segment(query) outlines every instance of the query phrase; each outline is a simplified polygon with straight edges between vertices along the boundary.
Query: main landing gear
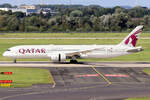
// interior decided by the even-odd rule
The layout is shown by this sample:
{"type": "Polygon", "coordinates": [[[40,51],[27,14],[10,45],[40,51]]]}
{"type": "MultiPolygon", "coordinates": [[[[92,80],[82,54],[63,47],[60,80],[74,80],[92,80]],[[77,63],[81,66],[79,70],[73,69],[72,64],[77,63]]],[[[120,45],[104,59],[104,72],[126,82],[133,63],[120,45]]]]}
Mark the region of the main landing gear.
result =
{"type": "Polygon", "coordinates": [[[76,59],[78,58],[76,56],[72,56],[70,62],[70,63],[77,64],[78,62],[76,59]]]}
{"type": "Polygon", "coordinates": [[[72,60],[71,58],[70,63],[77,64],[79,62],[76,60],[72,60]]]}

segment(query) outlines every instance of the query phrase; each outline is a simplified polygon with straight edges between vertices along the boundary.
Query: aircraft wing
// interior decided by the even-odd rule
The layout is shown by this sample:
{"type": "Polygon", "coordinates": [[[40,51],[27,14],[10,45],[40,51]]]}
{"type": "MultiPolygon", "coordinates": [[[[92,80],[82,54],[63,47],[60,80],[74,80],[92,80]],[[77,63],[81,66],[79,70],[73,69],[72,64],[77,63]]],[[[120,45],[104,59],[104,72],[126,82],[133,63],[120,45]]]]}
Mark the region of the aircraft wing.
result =
{"type": "Polygon", "coordinates": [[[92,49],[88,50],[83,50],[75,52],[69,53],[66,54],[66,55],[71,57],[77,55],[75,56],[80,56],[82,54],[86,54],[92,52],[93,50],[97,50],[95,49],[92,49]]]}

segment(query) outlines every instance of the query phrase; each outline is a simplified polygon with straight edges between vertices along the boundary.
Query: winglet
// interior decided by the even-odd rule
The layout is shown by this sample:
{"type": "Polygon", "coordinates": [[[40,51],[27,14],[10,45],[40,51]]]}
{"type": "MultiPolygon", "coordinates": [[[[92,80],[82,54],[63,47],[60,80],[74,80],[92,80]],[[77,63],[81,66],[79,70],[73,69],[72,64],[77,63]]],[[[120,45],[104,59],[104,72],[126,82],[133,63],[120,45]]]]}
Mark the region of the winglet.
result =
{"type": "Polygon", "coordinates": [[[138,39],[143,29],[143,26],[141,25],[139,26],[138,26],[125,38],[119,45],[127,46],[131,47],[135,47],[138,39]]]}

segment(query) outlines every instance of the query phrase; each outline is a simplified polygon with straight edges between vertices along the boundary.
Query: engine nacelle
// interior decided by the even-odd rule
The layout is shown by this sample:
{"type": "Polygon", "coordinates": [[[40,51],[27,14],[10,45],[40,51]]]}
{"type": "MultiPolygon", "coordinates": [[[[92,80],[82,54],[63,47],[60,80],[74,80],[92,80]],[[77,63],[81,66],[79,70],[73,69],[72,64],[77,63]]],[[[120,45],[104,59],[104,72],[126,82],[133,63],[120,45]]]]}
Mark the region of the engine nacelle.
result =
{"type": "Polygon", "coordinates": [[[86,58],[84,59],[88,58],[88,55],[86,54],[82,54],[81,53],[80,58],[86,58]]]}
{"type": "Polygon", "coordinates": [[[66,55],[64,54],[51,54],[53,55],[49,55],[50,59],[54,62],[62,62],[66,60],[66,55]]]}

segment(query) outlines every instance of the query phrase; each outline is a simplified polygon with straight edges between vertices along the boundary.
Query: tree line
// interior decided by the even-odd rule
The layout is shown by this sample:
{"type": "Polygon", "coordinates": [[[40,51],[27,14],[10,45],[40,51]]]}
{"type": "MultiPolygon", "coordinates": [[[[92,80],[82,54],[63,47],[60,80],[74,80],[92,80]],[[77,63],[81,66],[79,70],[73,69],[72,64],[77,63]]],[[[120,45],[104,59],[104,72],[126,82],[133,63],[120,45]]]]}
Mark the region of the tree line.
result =
{"type": "MultiPolygon", "coordinates": [[[[98,5],[82,6],[84,5],[36,5],[42,8],[50,8],[54,11],[60,12],[54,15],[50,13],[49,13],[45,15],[41,13],[39,14],[32,14],[27,16],[23,13],[21,12],[16,12],[12,13],[11,11],[0,11],[0,31],[9,32],[103,32],[122,31],[129,31],[138,25],[142,25],[141,24],[145,26],[145,31],[150,31],[150,9],[149,9],[145,7],[140,7],[140,6],[129,9],[126,9],[122,7],[116,6],[118,7],[109,8],[105,8],[98,5]]],[[[4,7],[9,6],[7,7],[12,7],[12,6],[8,4],[6,5],[0,5],[0,7],[4,7]]]]}

